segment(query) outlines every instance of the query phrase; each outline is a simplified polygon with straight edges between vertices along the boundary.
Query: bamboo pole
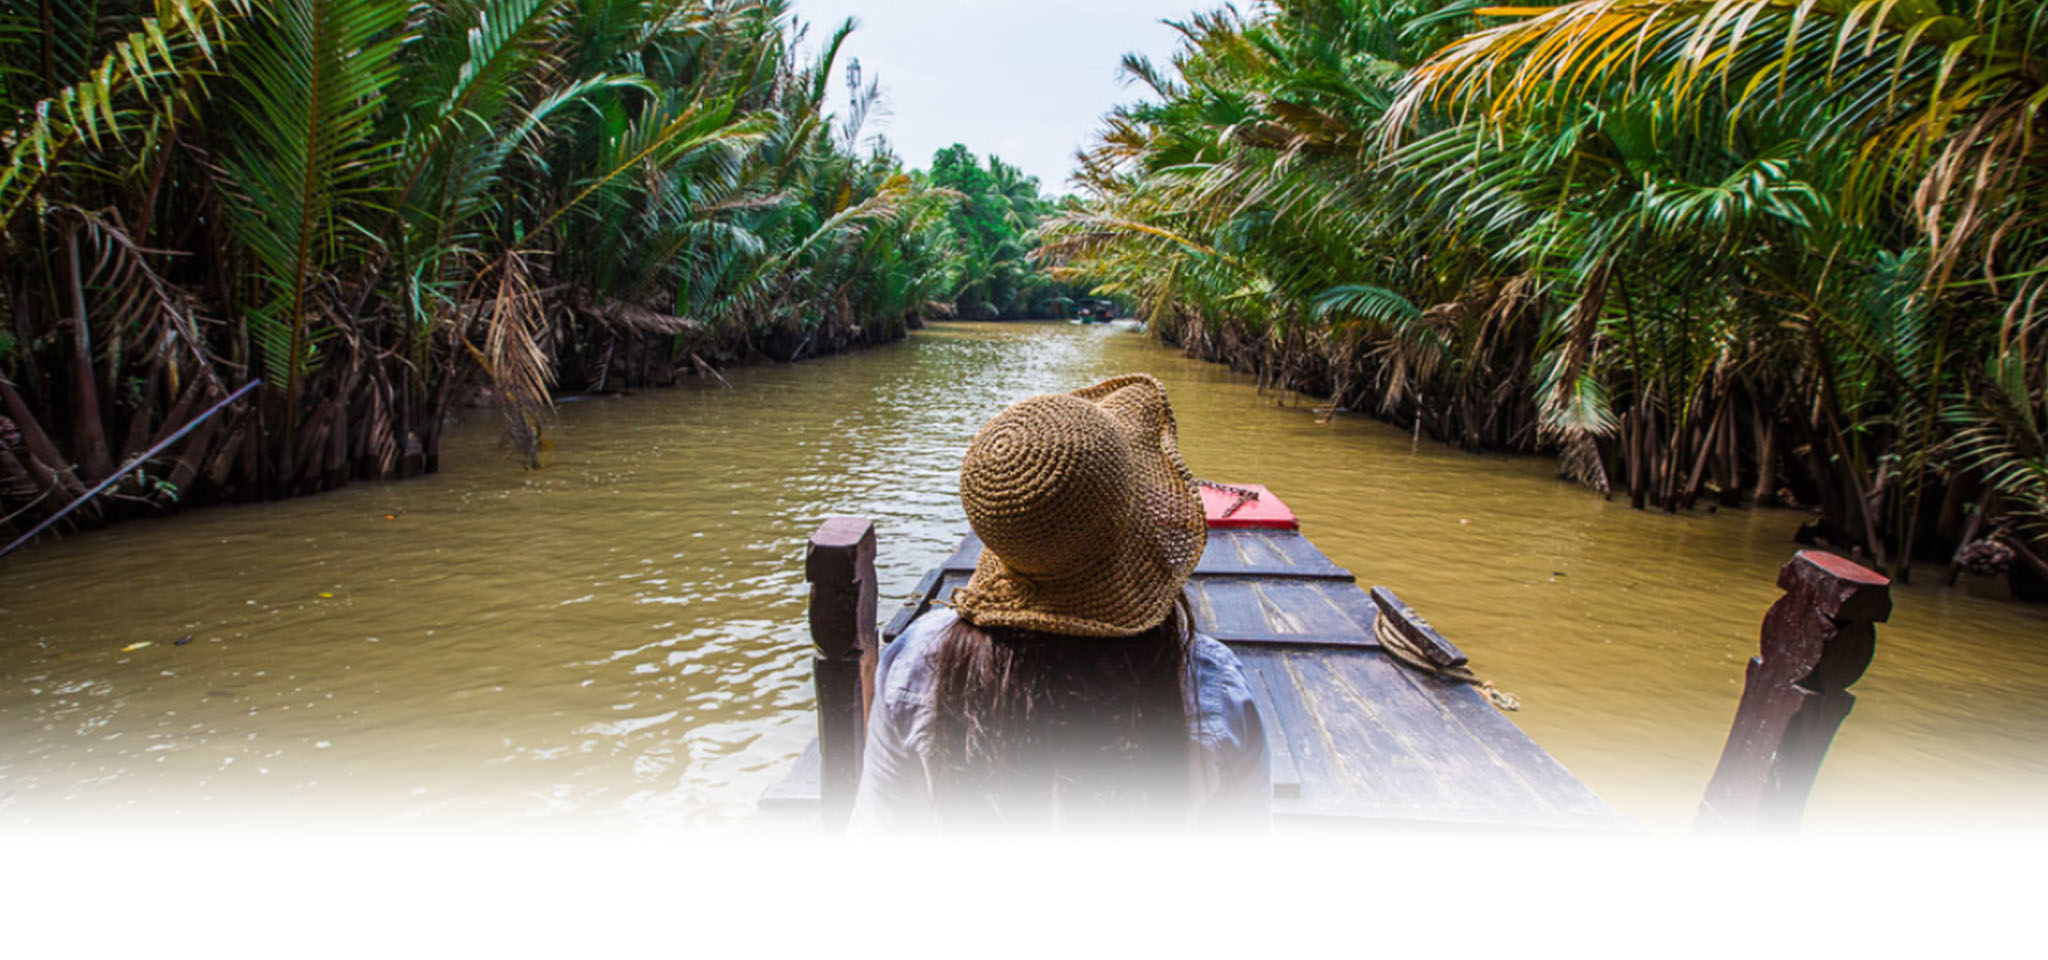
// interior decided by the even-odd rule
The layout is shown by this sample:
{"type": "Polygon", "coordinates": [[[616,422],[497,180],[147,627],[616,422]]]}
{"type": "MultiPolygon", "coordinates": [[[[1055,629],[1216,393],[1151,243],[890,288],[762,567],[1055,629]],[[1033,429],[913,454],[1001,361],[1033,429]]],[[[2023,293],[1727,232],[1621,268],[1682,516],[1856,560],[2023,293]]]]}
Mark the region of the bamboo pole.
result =
{"type": "Polygon", "coordinates": [[[256,379],[245,385],[200,415],[166,439],[136,457],[127,464],[25,534],[0,550],[1,558],[29,542],[73,511],[116,483],[127,474],[210,419],[216,414],[260,385],[262,380],[256,379]]]}

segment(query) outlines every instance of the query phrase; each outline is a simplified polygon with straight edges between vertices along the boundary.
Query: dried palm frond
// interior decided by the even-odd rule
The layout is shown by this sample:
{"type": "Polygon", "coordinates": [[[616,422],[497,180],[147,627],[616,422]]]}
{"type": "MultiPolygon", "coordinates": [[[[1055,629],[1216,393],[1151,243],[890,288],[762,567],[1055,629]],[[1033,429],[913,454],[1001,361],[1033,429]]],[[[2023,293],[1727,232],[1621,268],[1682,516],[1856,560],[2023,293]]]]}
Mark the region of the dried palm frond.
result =
{"type": "Polygon", "coordinates": [[[500,260],[496,290],[484,322],[484,346],[479,358],[485,367],[509,437],[532,469],[540,466],[539,454],[543,441],[544,418],[553,411],[552,390],[556,372],[547,346],[548,324],[543,302],[531,279],[527,257],[514,250],[500,260]]]}

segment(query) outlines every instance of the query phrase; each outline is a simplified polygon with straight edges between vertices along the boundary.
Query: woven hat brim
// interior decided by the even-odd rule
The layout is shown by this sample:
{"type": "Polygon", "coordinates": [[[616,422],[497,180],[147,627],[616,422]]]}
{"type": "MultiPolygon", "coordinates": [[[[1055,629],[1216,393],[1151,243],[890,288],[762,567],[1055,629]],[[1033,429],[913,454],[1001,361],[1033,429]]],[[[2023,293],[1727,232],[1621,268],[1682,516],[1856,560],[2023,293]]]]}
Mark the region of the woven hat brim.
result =
{"type": "MultiPolygon", "coordinates": [[[[1085,571],[1095,576],[1069,578],[1056,583],[1011,572],[992,551],[983,551],[968,585],[956,594],[956,608],[962,617],[978,627],[1012,628],[1077,637],[1130,637],[1147,631],[1166,619],[1187,577],[1183,571],[1167,570],[1148,575],[1128,572],[1112,579],[1096,571],[1085,571]],[[1104,617],[1099,613],[1105,606],[1105,584],[1120,584],[1115,604],[1119,611],[1129,611],[1129,615],[1104,617]],[[1018,596],[1013,602],[976,602],[972,596],[1018,596]]],[[[1144,560],[1126,550],[1109,562],[1128,570],[1144,560]]]]}
{"type": "Polygon", "coordinates": [[[1137,473],[1172,480],[1140,489],[1140,502],[1129,507],[1137,516],[1127,533],[1093,568],[1062,571],[1057,577],[1027,576],[1010,569],[993,550],[984,549],[969,583],[954,594],[954,607],[963,619],[977,626],[1010,628],[1081,637],[1128,637],[1147,631],[1166,619],[1206,545],[1206,524],[1199,494],[1178,449],[1176,427],[1163,387],[1150,376],[1131,374],[1073,392],[1069,395],[1093,402],[1109,401],[1111,415],[1130,435],[1133,457],[1144,461],[1137,473]],[[1132,401],[1158,414],[1156,426],[1147,431],[1141,421],[1152,419],[1118,412],[1132,401]],[[1134,386],[1139,392],[1116,398],[1118,392],[1134,386]]]}

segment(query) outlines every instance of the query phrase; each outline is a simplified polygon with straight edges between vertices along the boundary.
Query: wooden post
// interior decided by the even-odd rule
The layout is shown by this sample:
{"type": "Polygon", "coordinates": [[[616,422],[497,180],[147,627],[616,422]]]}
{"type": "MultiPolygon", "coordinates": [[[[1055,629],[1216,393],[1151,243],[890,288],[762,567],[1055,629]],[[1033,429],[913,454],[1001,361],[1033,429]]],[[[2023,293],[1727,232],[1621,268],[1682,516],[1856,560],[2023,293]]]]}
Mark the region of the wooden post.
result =
{"type": "Polygon", "coordinates": [[[1863,676],[1875,652],[1874,624],[1887,620],[1892,606],[1886,577],[1833,554],[1802,550],[1782,568],[1777,583],[1786,593],[1767,613],[1761,631],[1760,656],[1749,660],[1744,691],[1720,762],[1700,805],[1694,830],[1704,833],[1745,833],[1797,827],[1821,763],[1834,736],[1856,701],[1847,688],[1863,676]]]}
{"type": "Polygon", "coordinates": [[[842,827],[851,809],[860,776],[867,704],[872,700],[873,669],[878,650],[876,627],[877,595],[875,568],[876,540],[871,521],[864,518],[841,517],[828,519],[811,537],[806,558],[806,578],[810,584],[809,624],[816,651],[814,673],[819,719],[820,795],[822,820],[828,828],[842,827]]]}

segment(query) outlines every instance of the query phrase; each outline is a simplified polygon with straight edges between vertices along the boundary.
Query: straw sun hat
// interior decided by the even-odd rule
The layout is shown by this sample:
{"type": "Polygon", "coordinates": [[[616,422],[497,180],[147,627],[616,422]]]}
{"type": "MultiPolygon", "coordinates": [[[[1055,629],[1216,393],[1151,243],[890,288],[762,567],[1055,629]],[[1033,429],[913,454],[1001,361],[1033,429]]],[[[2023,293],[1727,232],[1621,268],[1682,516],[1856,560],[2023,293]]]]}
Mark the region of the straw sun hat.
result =
{"type": "Polygon", "coordinates": [[[1163,622],[1206,546],[1206,525],[1199,492],[1178,450],[1175,422],[1162,385],[1149,375],[1126,375],[1066,394],[1034,396],[1003,410],[976,435],[963,458],[959,490],[969,521],[985,546],[970,582],[952,596],[953,607],[964,620],[979,627],[1006,627],[1075,636],[1118,637],[1139,634],[1163,622]]]}

